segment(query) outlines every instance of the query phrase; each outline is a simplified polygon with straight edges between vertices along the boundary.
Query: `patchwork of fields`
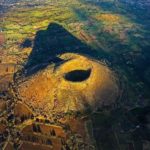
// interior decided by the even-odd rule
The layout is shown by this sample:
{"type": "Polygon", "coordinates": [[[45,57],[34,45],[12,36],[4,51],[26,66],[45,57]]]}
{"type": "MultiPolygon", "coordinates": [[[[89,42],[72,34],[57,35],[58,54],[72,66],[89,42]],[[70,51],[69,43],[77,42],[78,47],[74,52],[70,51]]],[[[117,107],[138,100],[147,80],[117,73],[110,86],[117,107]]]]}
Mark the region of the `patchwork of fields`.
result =
{"type": "MultiPolygon", "coordinates": [[[[149,0],[142,1],[128,0],[36,0],[10,0],[0,2],[0,94],[0,139],[0,146],[13,147],[12,143],[3,144],[9,136],[8,135],[7,129],[13,127],[21,128],[25,127],[25,136],[19,135],[20,139],[16,139],[12,142],[20,144],[15,146],[21,149],[31,149],[34,144],[42,149],[53,149],[53,142],[62,150],[61,147],[66,148],[66,144],[74,142],[72,138],[65,137],[68,141],[64,144],[64,136],[72,135],[77,132],[77,134],[81,132],[83,137],[89,135],[88,139],[85,138],[89,145],[89,148],[94,148],[89,144],[97,145],[97,148],[101,150],[148,150],[150,143],[149,115],[150,83],[150,32],[149,28],[150,24],[150,19],[149,0]],[[35,74],[44,69],[50,64],[51,73],[59,72],[60,65],[62,65],[80,55],[83,55],[95,61],[101,61],[102,64],[108,66],[117,74],[122,88],[120,88],[122,99],[116,110],[107,111],[111,108],[100,109],[92,114],[90,114],[91,120],[89,121],[86,117],[81,119],[81,113],[72,115],[76,115],[71,118],[72,112],[68,112],[67,117],[63,113],[60,120],[55,120],[59,115],[54,117],[51,125],[51,119],[44,116],[43,121],[39,121],[40,119],[33,115],[24,104],[19,104],[17,109],[14,106],[15,100],[6,93],[11,91],[12,86],[11,83],[23,77],[28,77],[23,80],[28,80],[29,77],[33,78],[35,74]],[[50,132],[52,129],[57,130],[57,126],[53,126],[54,123],[61,127],[61,136],[52,135],[50,140],[44,130],[50,132]],[[15,119],[10,115],[13,109],[18,110],[15,119]],[[39,126],[43,131],[36,131],[30,129],[39,126]],[[90,141],[94,136],[97,141],[90,141]],[[79,124],[82,119],[84,126],[79,124]],[[80,119],[75,121],[77,115],[80,119]],[[82,133],[80,129],[87,130],[82,133]],[[43,144],[43,147],[37,142],[38,141],[43,144]],[[68,128],[68,125],[74,129],[68,128]],[[74,56],[75,53],[79,55],[74,56]],[[68,53],[65,55],[61,54],[68,53]]],[[[62,101],[62,94],[66,99],[66,103],[71,103],[74,107],[74,103],[68,102],[67,99],[72,93],[76,96],[72,98],[78,97],[78,93],[71,92],[72,89],[59,91],[60,83],[61,80],[58,78],[56,86],[57,90],[49,91],[55,94],[51,97],[57,101],[56,96],[57,94],[62,101]]],[[[78,74],[81,71],[79,78],[86,80],[82,75],[89,73],[89,75],[85,75],[88,80],[92,69],[87,67],[85,70],[76,70],[78,74]]],[[[33,98],[33,91],[27,92],[25,96],[31,95],[29,99],[33,98]]],[[[42,103],[41,107],[49,109],[49,106],[42,103]]],[[[35,97],[42,96],[40,92],[36,92],[35,97]]],[[[42,88],[48,93],[42,81],[41,82],[42,88]]],[[[41,79],[47,83],[49,77],[41,79]]],[[[75,137],[80,141],[76,142],[82,144],[80,137],[75,137]]],[[[77,80],[69,76],[68,80],[77,80]]],[[[34,87],[37,88],[38,77],[34,87]]],[[[74,75],[74,70],[69,73],[74,75]]],[[[14,138],[16,135],[11,131],[14,138]]],[[[40,108],[39,103],[35,105],[40,108]]],[[[66,110],[70,107],[66,105],[66,110]]],[[[77,62],[82,60],[78,58],[77,62]]],[[[94,90],[97,87],[93,85],[94,90]]]]}

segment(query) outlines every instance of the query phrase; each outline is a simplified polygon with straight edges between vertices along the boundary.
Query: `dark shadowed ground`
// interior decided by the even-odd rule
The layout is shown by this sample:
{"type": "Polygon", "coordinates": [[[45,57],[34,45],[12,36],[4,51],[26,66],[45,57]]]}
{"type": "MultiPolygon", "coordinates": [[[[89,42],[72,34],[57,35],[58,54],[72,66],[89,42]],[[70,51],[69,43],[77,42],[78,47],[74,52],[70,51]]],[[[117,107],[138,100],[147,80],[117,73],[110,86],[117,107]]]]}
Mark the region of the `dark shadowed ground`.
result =
{"type": "MultiPolygon", "coordinates": [[[[97,51],[93,49],[78,39],[70,33],[64,28],[60,25],[56,23],[51,23],[46,30],[41,30],[37,32],[35,38],[33,42],[33,48],[31,53],[25,66],[26,70],[27,68],[27,73],[29,68],[36,68],[34,73],[38,71],[40,69],[45,68],[48,64],[53,63],[64,61],[57,57],[57,55],[65,53],[75,53],[84,55],[88,55],[95,58],[98,56],[97,53],[97,51]],[[34,67],[37,66],[39,67],[34,67]]],[[[30,40],[28,39],[27,39],[20,45],[23,47],[29,47],[32,45],[30,40]]],[[[103,57],[103,56],[104,55],[100,56],[103,57]]]]}

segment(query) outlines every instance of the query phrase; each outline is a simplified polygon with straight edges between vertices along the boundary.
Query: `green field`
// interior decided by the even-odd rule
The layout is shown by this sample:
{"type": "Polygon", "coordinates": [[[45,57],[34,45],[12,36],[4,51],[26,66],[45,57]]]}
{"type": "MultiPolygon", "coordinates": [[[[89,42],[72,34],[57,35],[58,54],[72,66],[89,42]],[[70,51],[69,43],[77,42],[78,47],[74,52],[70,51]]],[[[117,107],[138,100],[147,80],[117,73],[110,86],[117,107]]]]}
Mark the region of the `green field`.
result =
{"type": "MultiPolygon", "coordinates": [[[[131,103],[137,101],[137,94],[140,90],[140,94],[144,95],[146,100],[149,96],[149,88],[150,81],[148,77],[150,72],[147,63],[149,63],[149,53],[148,49],[150,45],[150,40],[149,35],[150,33],[148,29],[149,22],[148,15],[145,15],[144,10],[137,9],[133,10],[129,7],[119,2],[115,3],[115,2],[111,0],[105,1],[100,1],[96,3],[90,1],[78,0],[66,0],[50,1],[48,0],[40,3],[38,2],[29,2],[27,1],[20,3],[20,5],[10,9],[8,13],[4,14],[1,24],[3,30],[6,38],[6,41],[4,45],[2,50],[9,55],[16,57],[17,61],[23,63],[28,60],[28,56],[33,47],[36,36],[38,33],[43,31],[42,36],[48,36],[46,32],[49,25],[54,23],[60,25],[67,32],[72,36],[82,42],[87,50],[83,50],[86,55],[91,53],[94,57],[96,56],[104,61],[108,62],[128,80],[129,88],[134,89],[134,92],[129,93],[131,97],[131,103]],[[89,47],[91,51],[86,47],[89,47]],[[30,3],[31,7],[28,6],[30,3]]],[[[55,51],[63,49],[72,48],[73,41],[67,42],[70,40],[68,38],[64,39],[60,37],[59,38],[59,34],[54,37],[59,40],[55,45],[55,51]],[[58,44],[62,42],[66,43],[64,47],[62,47],[58,44]]],[[[77,53],[79,53],[82,46],[79,41],[77,47],[77,53]]],[[[47,49],[46,45],[44,48],[47,49]]],[[[53,41],[55,41],[53,37],[53,41]]]]}
{"type": "Polygon", "coordinates": [[[91,129],[93,127],[95,133],[102,133],[94,135],[98,139],[97,145],[100,150],[127,150],[127,143],[130,145],[136,145],[135,150],[142,150],[142,144],[143,140],[146,140],[150,137],[146,135],[150,130],[143,129],[142,131],[134,128],[141,123],[139,118],[148,112],[146,106],[150,106],[150,77],[150,28],[150,11],[146,8],[144,9],[138,6],[134,7],[126,3],[115,0],[100,0],[96,2],[83,0],[50,0],[36,1],[32,2],[25,0],[11,8],[0,18],[0,28],[5,37],[5,43],[0,48],[0,62],[6,61],[14,63],[26,68],[31,67],[35,65],[44,63],[51,58],[56,57],[60,54],[70,52],[90,56],[105,63],[115,71],[120,79],[123,91],[122,101],[119,104],[119,108],[115,111],[109,112],[101,110],[92,115],[93,126],[89,125],[91,129]],[[141,109],[146,107],[145,111],[141,109]],[[125,110],[133,110],[127,112],[125,110]]]}

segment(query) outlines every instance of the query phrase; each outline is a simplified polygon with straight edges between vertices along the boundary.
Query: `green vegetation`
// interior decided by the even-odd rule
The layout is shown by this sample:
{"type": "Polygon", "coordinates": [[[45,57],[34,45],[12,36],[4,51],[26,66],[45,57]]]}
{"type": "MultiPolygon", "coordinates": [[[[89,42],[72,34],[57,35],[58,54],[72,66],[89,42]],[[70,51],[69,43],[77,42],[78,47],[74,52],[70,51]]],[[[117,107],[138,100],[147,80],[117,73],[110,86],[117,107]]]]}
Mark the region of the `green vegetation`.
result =
{"type": "MultiPolygon", "coordinates": [[[[15,7],[5,14],[2,20],[1,26],[6,36],[6,42],[3,49],[8,55],[13,54],[16,56],[17,52],[21,58],[27,57],[32,49],[28,47],[29,50],[23,48],[19,46],[27,39],[29,39],[34,42],[37,32],[47,29],[48,25],[55,22],[56,23],[63,26],[67,31],[80,40],[91,47],[96,50],[99,55],[98,57],[108,60],[120,72],[130,81],[129,86],[133,89],[135,89],[134,94],[131,93],[131,101],[137,101],[137,94],[139,90],[137,85],[142,82],[142,87],[140,87],[141,92],[143,96],[149,97],[149,79],[146,77],[150,74],[146,65],[148,62],[149,64],[147,52],[150,45],[149,32],[148,28],[149,22],[147,15],[143,16],[145,10],[137,9],[132,10],[129,5],[116,1],[111,0],[95,2],[90,1],[78,0],[58,0],[57,2],[53,2],[49,0],[46,0],[39,5],[36,5],[40,2],[31,2],[27,1],[20,3],[19,7],[15,7]],[[27,5],[31,3],[33,7],[27,7],[27,5]],[[139,72],[143,72],[142,76],[139,72]],[[23,54],[27,54],[25,57],[23,54]],[[145,66],[142,68],[143,64],[145,66]]],[[[68,42],[67,38],[65,40],[61,39],[68,44],[67,48],[71,47],[72,42],[68,42]]],[[[80,49],[80,45],[77,45],[79,49],[80,49]]],[[[88,49],[87,52],[89,54],[88,49]]]]}
{"type": "MultiPolygon", "coordinates": [[[[38,1],[22,0],[19,5],[15,5],[6,13],[0,18],[0,28],[3,31],[1,36],[2,46],[0,49],[0,62],[10,63],[14,62],[20,64],[26,68],[39,64],[40,68],[29,69],[29,75],[38,71],[44,68],[41,64],[45,62],[52,63],[53,65],[58,64],[57,68],[64,63],[63,58],[55,58],[60,54],[69,52],[89,55],[109,65],[117,73],[121,80],[120,81],[121,86],[120,90],[122,94],[122,101],[116,104],[119,108],[114,111],[106,111],[111,108],[104,107],[93,114],[88,108],[87,113],[90,116],[92,121],[86,124],[91,137],[96,137],[98,149],[103,150],[125,150],[129,149],[142,150],[142,144],[150,139],[149,119],[149,107],[144,106],[149,106],[150,92],[150,51],[150,34],[149,25],[150,27],[149,11],[146,7],[142,8],[137,5],[135,7],[128,3],[124,3],[120,0],[101,0],[97,1],[91,0],[56,0],[58,1],[46,0],[38,1]]],[[[20,127],[23,127],[35,120],[32,115],[25,115],[18,112],[14,112],[21,116],[21,120],[16,117],[15,123],[23,122],[20,127]]],[[[70,96],[73,92],[77,98],[76,92],[66,91],[54,91],[58,93],[64,93],[61,99],[71,103],[70,96]]],[[[6,80],[13,80],[11,76],[8,76],[1,81],[2,88],[5,83],[9,85],[3,88],[8,89],[10,83],[7,83],[6,80]]],[[[37,87],[37,82],[42,81],[43,85],[43,79],[38,79],[35,83],[34,88],[31,88],[30,92],[37,87]]],[[[24,108],[18,106],[17,110],[20,111],[29,112],[24,108]]],[[[5,104],[2,100],[2,110],[5,109],[5,104]]],[[[67,112],[70,118],[74,112],[67,112]]],[[[36,96],[40,93],[44,93],[43,87],[36,96]]],[[[43,124],[39,120],[37,117],[37,124],[43,124]]],[[[12,125],[11,119],[10,115],[8,122],[12,125]]],[[[46,120],[47,124],[50,124],[50,120],[46,120]]],[[[50,83],[48,85],[54,86],[54,84],[50,83]]],[[[76,128],[79,129],[79,134],[82,128],[76,128]]],[[[79,113],[79,118],[83,115],[79,113]]],[[[71,127],[76,126],[72,123],[71,127]]],[[[69,80],[73,80],[69,76],[69,80]]],[[[42,107],[46,107],[43,103],[42,107]]],[[[48,139],[47,143],[51,143],[48,139]]],[[[67,61],[68,56],[65,56],[67,61]]],[[[29,95],[28,90],[26,95],[29,95]]],[[[60,87],[60,80],[58,80],[60,87]]],[[[77,65],[76,62],[73,66],[77,65]]]]}
{"type": "MultiPolygon", "coordinates": [[[[150,96],[148,91],[150,90],[149,87],[150,84],[148,76],[149,76],[149,54],[148,50],[150,46],[150,40],[149,36],[150,32],[148,28],[150,23],[148,16],[149,11],[136,7],[134,9],[128,4],[119,1],[111,0],[104,1],[102,0],[96,2],[92,1],[78,0],[59,0],[57,1],[45,0],[40,3],[39,1],[31,2],[29,1],[21,2],[19,6],[14,7],[1,18],[1,25],[3,30],[5,34],[6,40],[3,50],[9,55],[13,55],[22,60],[16,60],[24,62],[25,58],[27,59],[30,52],[33,49],[29,47],[27,49],[20,46],[26,39],[30,39],[34,44],[35,37],[38,32],[47,29],[48,25],[55,22],[63,27],[71,34],[84,43],[96,50],[99,58],[102,58],[110,62],[114,68],[122,74],[131,83],[128,83],[129,87],[134,90],[130,95],[130,101],[137,101],[137,97],[139,90],[141,95],[146,99],[150,96]],[[32,7],[28,7],[29,3],[32,7]]],[[[63,37],[58,39],[63,41],[64,43],[68,43],[67,49],[71,48],[72,42],[68,42],[68,39],[63,40],[63,37]]],[[[81,45],[77,45],[79,50],[81,45]]],[[[86,54],[89,54],[88,49],[86,54]]]]}

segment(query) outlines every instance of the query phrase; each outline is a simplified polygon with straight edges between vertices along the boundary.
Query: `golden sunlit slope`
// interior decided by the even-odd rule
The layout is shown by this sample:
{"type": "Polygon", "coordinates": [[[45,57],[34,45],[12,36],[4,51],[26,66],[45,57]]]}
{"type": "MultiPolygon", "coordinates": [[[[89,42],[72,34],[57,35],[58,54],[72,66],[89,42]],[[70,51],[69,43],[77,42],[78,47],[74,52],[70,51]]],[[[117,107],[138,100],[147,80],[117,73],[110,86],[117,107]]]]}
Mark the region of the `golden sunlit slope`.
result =
{"type": "Polygon", "coordinates": [[[97,62],[89,58],[83,56],[72,54],[64,54],[60,56],[60,58],[66,60],[56,68],[52,64],[45,69],[29,77],[24,78],[23,80],[16,85],[17,90],[19,99],[25,103],[37,112],[44,112],[48,114],[52,112],[62,112],[75,111],[79,111],[83,112],[88,109],[95,110],[97,107],[106,106],[113,104],[117,98],[119,94],[119,89],[116,77],[114,73],[106,66],[99,62],[97,62]]]}
{"type": "Polygon", "coordinates": [[[9,87],[10,87],[10,83],[14,82],[13,81],[13,76],[17,69],[17,65],[10,63],[0,63],[0,92],[8,91],[9,87]]]}

